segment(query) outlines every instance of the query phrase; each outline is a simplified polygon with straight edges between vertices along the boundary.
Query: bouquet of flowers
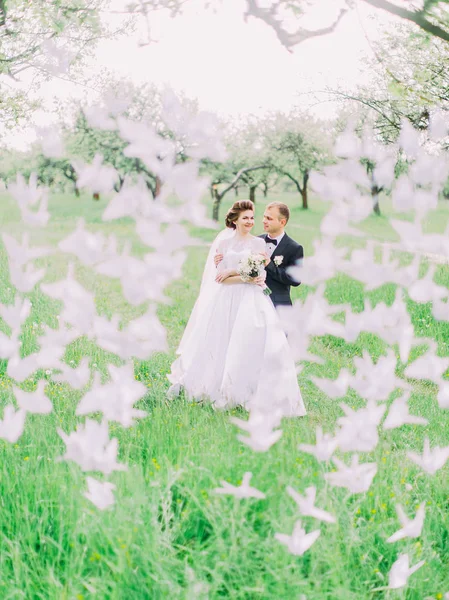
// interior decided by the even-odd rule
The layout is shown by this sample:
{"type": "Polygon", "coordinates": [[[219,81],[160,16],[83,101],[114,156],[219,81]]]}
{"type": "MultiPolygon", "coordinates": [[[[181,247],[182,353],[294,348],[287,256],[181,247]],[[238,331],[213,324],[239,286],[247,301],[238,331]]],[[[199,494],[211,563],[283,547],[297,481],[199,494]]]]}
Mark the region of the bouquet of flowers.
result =
{"type": "MultiPolygon", "coordinates": [[[[257,253],[252,253],[244,259],[240,260],[239,265],[237,271],[243,281],[248,282],[252,279],[260,276],[264,273],[265,267],[265,262],[266,258],[263,254],[257,253]]],[[[270,289],[265,285],[262,287],[264,294],[268,295],[272,293],[270,289]]]]}

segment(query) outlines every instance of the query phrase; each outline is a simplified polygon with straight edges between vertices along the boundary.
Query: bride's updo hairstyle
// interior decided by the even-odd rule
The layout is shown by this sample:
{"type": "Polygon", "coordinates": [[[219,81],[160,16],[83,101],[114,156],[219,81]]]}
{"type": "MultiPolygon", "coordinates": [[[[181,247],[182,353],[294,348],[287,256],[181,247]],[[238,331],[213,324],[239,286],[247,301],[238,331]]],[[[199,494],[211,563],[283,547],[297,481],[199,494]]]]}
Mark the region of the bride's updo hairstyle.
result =
{"type": "Polygon", "coordinates": [[[249,210],[254,211],[254,203],[250,200],[239,200],[234,203],[227,213],[225,219],[225,224],[227,228],[236,229],[235,223],[238,219],[241,213],[249,210]]]}

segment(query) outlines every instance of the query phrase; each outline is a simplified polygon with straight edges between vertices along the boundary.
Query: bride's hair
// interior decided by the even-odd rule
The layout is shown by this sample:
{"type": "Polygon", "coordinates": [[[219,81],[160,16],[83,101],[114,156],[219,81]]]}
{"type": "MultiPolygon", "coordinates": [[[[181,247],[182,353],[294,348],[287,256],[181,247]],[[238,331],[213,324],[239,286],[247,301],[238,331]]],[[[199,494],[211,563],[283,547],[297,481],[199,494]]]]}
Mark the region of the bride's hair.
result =
{"type": "Polygon", "coordinates": [[[231,208],[228,211],[225,218],[225,224],[227,228],[237,229],[235,223],[238,219],[241,213],[250,210],[254,211],[254,203],[250,200],[240,200],[235,202],[231,208]]]}

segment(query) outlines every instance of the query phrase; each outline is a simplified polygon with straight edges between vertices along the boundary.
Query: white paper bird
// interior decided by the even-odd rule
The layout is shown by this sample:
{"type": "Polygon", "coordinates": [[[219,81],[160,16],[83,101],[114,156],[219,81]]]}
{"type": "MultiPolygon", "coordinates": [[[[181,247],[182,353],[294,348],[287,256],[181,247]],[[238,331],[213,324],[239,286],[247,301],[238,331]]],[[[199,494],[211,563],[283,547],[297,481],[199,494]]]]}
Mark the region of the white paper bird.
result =
{"type": "Polygon", "coordinates": [[[313,455],[320,461],[329,461],[338,446],[338,439],[327,433],[323,434],[321,426],[317,426],[316,431],[316,445],[301,444],[297,447],[302,451],[313,455]]]}
{"type": "Polygon", "coordinates": [[[49,398],[45,395],[44,390],[47,384],[46,380],[39,380],[36,391],[30,392],[26,392],[15,386],[13,386],[13,393],[21,410],[34,414],[50,414],[54,408],[49,398]]]}
{"type": "Polygon", "coordinates": [[[257,489],[250,486],[250,481],[252,477],[252,472],[246,472],[243,476],[241,486],[235,486],[225,481],[220,481],[222,488],[215,488],[213,491],[218,494],[227,495],[231,495],[235,497],[240,499],[245,498],[252,498],[263,499],[267,496],[257,489]]]}
{"type": "Polygon", "coordinates": [[[9,260],[10,279],[13,286],[19,291],[23,293],[27,293],[31,292],[39,281],[42,280],[45,275],[46,271],[44,268],[36,270],[30,262],[24,267],[20,266],[9,260]]]}
{"type": "Polygon", "coordinates": [[[9,359],[20,354],[21,341],[19,340],[20,330],[14,329],[10,338],[1,332],[0,333],[0,358],[5,359],[9,359]]]}
{"type": "Polygon", "coordinates": [[[76,412],[77,415],[84,415],[99,411],[103,413],[106,419],[119,422],[125,427],[129,427],[134,424],[134,419],[141,418],[147,416],[146,412],[141,410],[135,409],[133,405],[146,394],[147,390],[144,384],[135,380],[133,364],[131,363],[122,367],[116,367],[110,364],[108,368],[111,380],[104,385],[100,385],[100,376],[98,372],[95,373],[93,386],[84,396],[79,403],[76,412]]]}
{"type": "Polygon", "coordinates": [[[130,143],[124,150],[124,156],[131,157],[140,158],[155,174],[159,174],[159,169],[160,157],[170,156],[172,161],[175,154],[175,145],[173,141],[158,135],[155,129],[148,125],[135,122],[129,119],[119,116],[117,122],[121,138],[130,143]]]}
{"type": "Polygon", "coordinates": [[[250,447],[256,452],[265,452],[281,438],[282,434],[282,430],[274,428],[279,427],[282,417],[282,411],[278,409],[270,413],[263,412],[253,408],[250,413],[247,421],[232,416],[229,420],[243,430],[249,433],[249,436],[238,435],[237,438],[243,443],[250,447]]]}
{"type": "Polygon", "coordinates": [[[9,326],[13,330],[18,330],[31,313],[31,301],[27,298],[21,298],[17,294],[13,305],[5,305],[0,303],[0,315],[2,318],[9,326]]]}
{"type": "Polygon", "coordinates": [[[436,284],[433,280],[436,268],[436,265],[431,264],[424,278],[416,280],[409,287],[408,292],[411,299],[419,303],[426,303],[440,300],[449,296],[449,290],[445,287],[436,284]]]}
{"type": "Polygon", "coordinates": [[[380,356],[375,364],[367,351],[363,350],[363,357],[354,357],[354,364],[356,371],[355,375],[351,381],[351,386],[363,399],[379,402],[387,400],[390,396],[397,388],[410,389],[411,385],[396,375],[397,359],[393,350],[389,349],[386,356],[380,356]]]}
{"type": "Polygon", "coordinates": [[[298,506],[300,513],[305,516],[310,516],[322,521],[330,523],[336,523],[335,517],[326,511],[315,507],[316,493],[316,486],[311,486],[305,489],[305,496],[302,496],[289,485],[286,490],[298,506]]]}
{"type": "Polygon", "coordinates": [[[429,125],[428,129],[429,137],[434,141],[439,141],[448,135],[449,125],[446,116],[443,111],[436,109],[431,114],[429,120],[429,125]]]}
{"type": "Polygon", "coordinates": [[[79,218],[76,229],[65,238],[58,243],[58,247],[61,251],[75,255],[82,263],[88,266],[94,265],[108,258],[105,254],[105,245],[106,241],[105,236],[101,233],[91,233],[85,229],[85,222],[83,218],[79,218]]]}
{"type": "Polygon", "coordinates": [[[68,435],[58,428],[58,433],[66,445],[66,453],[57,460],[73,461],[78,464],[83,471],[99,471],[105,474],[118,470],[127,470],[126,465],[117,463],[118,443],[117,437],[109,440],[108,425],[105,420],[100,423],[90,419],[86,419],[85,423],[77,426],[76,431],[73,431],[68,435]]]}
{"type": "Polygon", "coordinates": [[[329,483],[334,486],[347,488],[353,494],[366,492],[370,487],[373,480],[377,472],[377,463],[367,463],[359,464],[359,458],[356,453],[352,457],[350,466],[348,466],[340,460],[336,458],[332,459],[334,463],[339,469],[335,472],[328,473],[323,476],[329,483]]]}
{"type": "Polygon", "coordinates": [[[384,413],[386,409],[386,405],[379,405],[373,401],[368,401],[366,407],[356,410],[343,403],[340,404],[346,416],[336,419],[341,428],[337,431],[336,436],[340,450],[344,452],[370,452],[375,449],[379,441],[378,428],[384,413]]]}
{"type": "Polygon", "coordinates": [[[84,114],[88,123],[91,127],[103,130],[110,131],[117,129],[117,124],[115,120],[110,116],[108,109],[100,106],[91,106],[83,109],[84,114]]]}
{"type": "Polygon", "coordinates": [[[72,164],[76,172],[78,177],[76,185],[78,189],[89,189],[92,193],[105,194],[110,193],[118,179],[118,173],[114,167],[107,165],[103,165],[103,156],[97,153],[93,160],[92,164],[88,165],[80,161],[73,161],[72,164]]]}
{"type": "Polygon", "coordinates": [[[409,566],[409,558],[408,554],[400,554],[398,559],[393,564],[389,573],[389,583],[388,587],[391,589],[399,589],[406,586],[410,576],[425,564],[425,561],[421,561],[412,567],[409,566]]]}
{"type": "Polygon", "coordinates": [[[439,357],[436,355],[437,347],[433,340],[431,343],[431,348],[425,354],[414,361],[405,369],[404,374],[407,377],[415,379],[423,379],[432,381],[437,384],[441,381],[442,376],[449,367],[449,358],[445,357],[439,357]]]}
{"type": "Polygon", "coordinates": [[[387,543],[392,543],[405,538],[416,538],[420,536],[423,527],[425,515],[425,503],[421,503],[418,509],[414,519],[409,519],[401,505],[396,505],[396,511],[402,527],[400,529],[387,539],[387,543]]]}
{"type": "MultiPolygon", "coordinates": [[[[142,220],[142,213],[144,213],[147,205],[151,206],[152,202],[149,191],[142,177],[137,180],[137,184],[127,175],[119,192],[113,194],[102,216],[102,221],[109,221],[127,216],[132,217],[136,219],[136,226],[140,224],[142,220]]],[[[158,220],[152,219],[151,222],[153,229],[152,233],[159,233],[160,228],[158,220]]]]}
{"type": "Polygon", "coordinates": [[[341,369],[337,379],[333,380],[311,376],[310,379],[318,388],[328,396],[334,399],[346,396],[351,383],[352,376],[347,369],[341,369]]]}
{"type": "Polygon", "coordinates": [[[227,154],[222,138],[219,121],[215,114],[205,111],[194,112],[188,107],[182,104],[177,95],[170,89],[166,89],[162,96],[162,118],[170,130],[172,131],[176,138],[182,140],[188,154],[191,158],[198,159],[208,158],[213,161],[222,162],[226,160],[227,154]]]}
{"type": "Polygon", "coordinates": [[[86,479],[88,487],[88,491],[83,495],[89,500],[100,510],[104,510],[115,504],[115,500],[113,492],[116,488],[115,485],[107,481],[101,482],[89,476],[86,479]]]}
{"type": "Polygon", "coordinates": [[[439,385],[439,390],[437,396],[437,400],[440,408],[445,409],[449,409],[449,382],[441,381],[439,385]]]}
{"type": "Polygon", "coordinates": [[[303,528],[300,519],[295,524],[291,535],[276,533],[275,538],[287,547],[290,553],[296,556],[302,556],[316,541],[320,535],[320,530],[315,530],[307,534],[303,528]]]}
{"type": "Polygon", "coordinates": [[[29,236],[26,232],[22,234],[22,241],[20,245],[15,238],[3,232],[2,237],[3,241],[10,260],[10,264],[12,264],[17,268],[21,268],[30,261],[50,254],[54,252],[54,249],[50,247],[43,247],[41,248],[29,246],[29,236]]]}
{"type": "Polygon", "coordinates": [[[45,188],[39,187],[37,180],[37,173],[33,172],[30,176],[28,185],[21,173],[17,173],[16,181],[9,183],[8,190],[12,196],[16,199],[20,207],[33,206],[39,203],[43,196],[45,188]]]}
{"type": "Polygon", "coordinates": [[[32,173],[29,178],[28,186],[22,175],[18,174],[15,183],[8,184],[8,190],[17,201],[21,214],[22,221],[30,226],[41,227],[46,226],[50,217],[48,210],[48,189],[44,187],[39,187],[37,183],[37,173],[32,173]],[[31,210],[30,207],[34,207],[37,204],[37,210],[31,210]]]}
{"type": "Polygon", "coordinates": [[[15,444],[22,434],[24,428],[26,413],[24,410],[20,409],[16,411],[12,403],[5,406],[3,414],[3,418],[0,422],[0,438],[15,444]]]}
{"type": "Polygon", "coordinates": [[[398,289],[396,293],[395,301],[390,307],[383,303],[378,303],[375,308],[369,308],[369,301],[365,301],[365,311],[358,313],[347,312],[343,338],[349,342],[354,342],[362,331],[374,333],[386,341],[389,345],[398,344],[401,361],[406,363],[414,340],[414,329],[405,303],[403,297],[403,291],[398,289]]]}
{"type": "Polygon", "coordinates": [[[398,142],[400,146],[410,158],[417,158],[421,153],[420,134],[418,131],[407,119],[403,118],[401,122],[401,129],[399,138],[398,142]]]}
{"type": "Polygon", "coordinates": [[[61,131],[55,127],[37,127],[36,131],[42,151],[43,155],[49,158],[54,158],[56,159],[65,157],[65,149],[64,142],[61,135],[61,131]]]}
{"type": "Polygon", "coordinates": [[[80,390],[87,385],[89,381],[91,373],[89,366],[89,362],[87,358],[83,358],[78,367],[72,368],[62,362],[61,374],[57,374],[53,375],[52,379],[57,382],[66,382],[74,389],[80,390]]]}
{"type": "Polygon", "coordinates": [[[347,249],[343,248],[335,248],[331,240],[326,238],[323,240],[314,240],[314,254],[310,257],[308,257],[306,262],[299,260],[295,266],[287,267],[286,271],[288,275],[298,282],[313,286],[326,281],[336,275],[337,272],[341,270],[343,262],[343,257],[347,254],[347,249]]]}
{"type": "Polygon", "coordinates": [[[409,414],[408,402],[410,394],[407,393],[399,398],[395,399],[389,409],[388,415],[383,424],[383,429],[387,430],[399,427],[405,424],[424,425],[428,424],[428,420],[422,417],[409,414]]]}
{"type": "Polygon", "coordinates": [[[423,455],[420,455],[412,451],[407,452],[407,456],[427,473],[433,475],[440,469],[443,467],[449,458],[449,446],[441,447],[436,446],[431,450],[429,439],[426,437],[424,441],[423,455]]]}

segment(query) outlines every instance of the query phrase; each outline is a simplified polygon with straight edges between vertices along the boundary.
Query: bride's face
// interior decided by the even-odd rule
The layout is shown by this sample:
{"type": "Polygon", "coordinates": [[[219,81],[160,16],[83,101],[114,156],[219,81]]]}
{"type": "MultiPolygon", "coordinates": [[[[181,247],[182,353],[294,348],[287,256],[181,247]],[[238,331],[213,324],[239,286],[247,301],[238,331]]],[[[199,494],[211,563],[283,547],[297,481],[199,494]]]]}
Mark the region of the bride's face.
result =
{"type": "Polygon", "coordinates": [[[241,213],[240,214],[236,222],[236,228],[239,233],[249,233],[254,226],[254,213],[252,210],[248,210],[241,213]]]}

